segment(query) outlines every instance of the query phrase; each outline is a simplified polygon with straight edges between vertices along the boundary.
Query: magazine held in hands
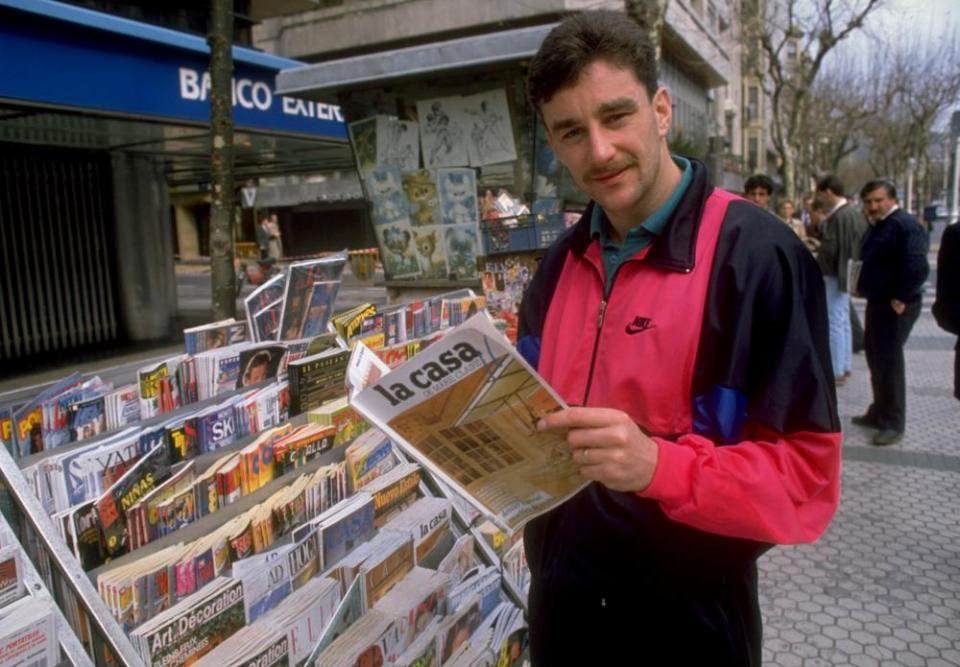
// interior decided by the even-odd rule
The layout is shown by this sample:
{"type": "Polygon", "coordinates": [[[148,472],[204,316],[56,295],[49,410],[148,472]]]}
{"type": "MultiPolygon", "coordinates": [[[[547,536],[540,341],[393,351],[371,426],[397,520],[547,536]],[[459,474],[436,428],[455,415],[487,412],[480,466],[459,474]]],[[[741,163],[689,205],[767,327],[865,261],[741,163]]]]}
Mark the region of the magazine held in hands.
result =
{"type": "Polygon", "coordinates": [[[564,438],[558,433],[537,431],[536,424],[542,416],[565,407],[565,403],[518,353],[484,313],[478,313],[390,373],[370,372],[356,366],[370,364],[372,355],[359,344],[354,351],[348,376],[374,378],[350,399],[354,408],[387,434],[412,457],[457,489],[482,512],[510,533],[516,531],[528,521],[558,505],[584,487],[588,481],[579,475],[564,438]]]}

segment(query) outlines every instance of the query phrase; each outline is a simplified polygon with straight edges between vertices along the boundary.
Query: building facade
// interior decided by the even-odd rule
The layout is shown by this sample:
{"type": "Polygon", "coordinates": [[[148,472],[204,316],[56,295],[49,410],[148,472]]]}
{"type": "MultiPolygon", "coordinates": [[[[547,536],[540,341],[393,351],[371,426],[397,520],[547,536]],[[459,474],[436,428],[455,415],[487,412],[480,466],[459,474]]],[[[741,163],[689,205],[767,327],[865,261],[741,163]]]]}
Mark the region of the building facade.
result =
{"type": "MultiPolygon", "coordinates": [[[[346,61],[377,53],[398,53],[415,46],[551,25],[572,12],[600,8],[624,10],[622,0],[541,0],[535,3],[519,3],[508,0],[328,0],[315,10],[294,15],[266,19],[252,29],[254,45],[269,52],[311,63],[346,61]]],[[[670,139],[675,150],[707,159],[719,184],[735,190],[741,186],[741,125],[738,119],[740,62],[731,0],[671,0],[668,4],[662,43],[661,80],[670,90],[674,100],[674,124],[670,139]]],[[[488,71],[498,70],[498,83],[506,82],[521,89],[525,71],[522,57],[508,65],[490,55],[488,71]]],[[[436,76],[423,76],[406,94],[426,98],[435,94],[436,76]]],[[[467,82],[488,75],[463,62],[459,77],[467,82]]],[[[348,120],[354,121],[342,87],[338,92],[348,120]]],[[[353,81],[346,88],[372,89],[378,83],[353,81]]],[[[445,82],[458,78],[456,66],[444,72],[445,82]]],[[[402,116],[406,110],[386,107],[376,111],[402,116]]],[[[522,94],[515,99],[523,105],[522,94]]],[[[379,87],[384,94],[389,85],[379,87]]],[[[371,105],[360,105],[367,112],[371,105]]]]}

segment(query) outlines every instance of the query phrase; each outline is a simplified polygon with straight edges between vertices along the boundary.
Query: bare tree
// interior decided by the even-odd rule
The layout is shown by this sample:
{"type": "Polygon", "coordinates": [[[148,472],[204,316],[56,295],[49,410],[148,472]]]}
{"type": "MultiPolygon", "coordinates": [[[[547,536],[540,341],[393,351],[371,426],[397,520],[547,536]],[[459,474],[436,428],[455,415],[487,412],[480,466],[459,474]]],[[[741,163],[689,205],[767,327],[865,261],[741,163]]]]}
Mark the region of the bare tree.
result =
{"type": "Polygon", "coordinates": [[[876,173],[892,178],[899,184],[905,184],[910,177],[916,176],[918,200],[923,201],[931,196],[930,189],[934,180],[931,151],[936,121],[960,100],[960,35],[956,32],[936,40],[915,39],[907,41],[901,40],[876,52],[870,60],[873,100],[872,104],[876,109],[874,120],[863,127],[870,149],[870,164],[876,173]]]}
{"type": "Polygon", "coordinates": [[[211,29],[208,37],[211,53],[211,205],[210,238],[212,307],[214,321],[235,316],[236,292],[236,275],[234,269],[234,200],[233,167],[232,77],[233,69],[231,46],[232,38],[232,0],[211,0],[211,29]]]}
{"type": "Polygon", "coordinates": [[[848,59],[841,61],[839,65],[823,72],[811,89],[807,112],[801,127],[801,158],[797,171],[799,176],[836,173],[840,167],[841,161],[855,152],[865,144],[864,126],[876,117],[876,110],[870,90],[871,83],[864,72],[848,59]]]}
{"type": "Polygon", "coordinates": [[[862,28],[867,17],[882,6],[882,0],[742,0],[739,13],[748,50],[754,45],[763,54],[763,58],[754,58],[752,64],[771,104],[771,130],[773,145],[780,161],[779,170],[788,198],[795,199],[798,181],[797,167],[803,148],[811,102],[811,90],[821,71],[825,59],[839,43],[862,28]]]}

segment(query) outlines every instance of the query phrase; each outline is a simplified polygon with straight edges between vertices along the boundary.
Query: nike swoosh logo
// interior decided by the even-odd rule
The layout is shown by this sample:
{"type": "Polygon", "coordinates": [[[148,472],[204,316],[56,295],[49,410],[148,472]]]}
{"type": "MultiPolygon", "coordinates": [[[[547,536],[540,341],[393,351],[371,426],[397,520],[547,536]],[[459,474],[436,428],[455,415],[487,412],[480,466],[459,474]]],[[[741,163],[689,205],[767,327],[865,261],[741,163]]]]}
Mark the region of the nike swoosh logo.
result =
{"type": "Polygon", "coordinates": [[[634,320],[626,325],[625,332],[630,335],[637,334],[650,329],[655,328],[655,324],[648,318],[636,317],[634,320]]]}

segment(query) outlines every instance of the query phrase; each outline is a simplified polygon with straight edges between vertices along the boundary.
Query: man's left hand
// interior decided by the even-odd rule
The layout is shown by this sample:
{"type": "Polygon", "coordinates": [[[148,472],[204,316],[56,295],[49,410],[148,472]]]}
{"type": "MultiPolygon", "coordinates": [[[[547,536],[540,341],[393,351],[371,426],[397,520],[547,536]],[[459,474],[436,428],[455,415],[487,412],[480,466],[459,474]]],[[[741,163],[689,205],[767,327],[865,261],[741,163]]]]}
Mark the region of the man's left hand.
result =
{"type": "Polygon", "coordinates": [[[623,411],[605,408],[581,407],[572,407],[544,416],[538,424],[538,430],[567,430],[566,439],[570,446],[573,461],[578,465],[583,476],[603,484],[612,490],[630,492],[642,491],[650,484],[658,457],[658,445],[644,434],[632,419],[623,411]]]}
{"type": "Polygon", "coordinates": [[[891,299],[891,306],[897,315],[902,315],[906,308],[906,304],[902,301],[895,299],[891,299]]]}

